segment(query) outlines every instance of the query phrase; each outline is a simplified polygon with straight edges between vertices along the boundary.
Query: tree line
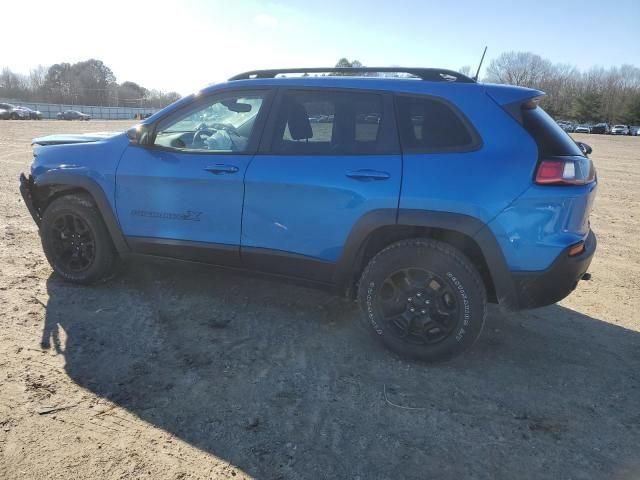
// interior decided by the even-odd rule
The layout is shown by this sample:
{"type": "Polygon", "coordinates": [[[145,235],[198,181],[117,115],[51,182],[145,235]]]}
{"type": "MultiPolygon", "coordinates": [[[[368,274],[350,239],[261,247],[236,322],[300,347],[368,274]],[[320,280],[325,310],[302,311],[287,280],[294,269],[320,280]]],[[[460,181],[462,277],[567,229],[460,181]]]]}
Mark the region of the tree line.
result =
{"type": "Polygon", "coordinates": [[[483,81],[488,82],[510,84],[538,89],[547,93],[540,103],[546,111],[556,119],[571,120],[582,123],[604,122],[640,125],[640,68],[630,65],[608,68],[594,67],[584,72],[569,64],[556,64],[540,56],[530,52],[506,52],[490,62],[483,81]]]}
{"type": "MultiPolygon", "coordinates": [[[[584,72],[569,64],[556,64],[531,52],[506,52],[490,62],[482,80],[486,82],[503,83],[539,89],[547,93],[540,104],[555,118],[583,122],[596,122],[623,123],[640,125],[640,68],[630,65],[608,68],[594,67],[584,72]]],[[[75,63],[58,63],[48,67],[38,66],[25,75],[13,72],[5,67],[0,74],[0,97],[19,99],[25,101],[37,101],[84,105],[161,108],[181,97],[178,93],[151,90],[131,81],[119,83],[110,68],[97,58],[75,63]]],[[[363,67],[361,61],[342,58],[337,62],[336,67],[363,67]]],[[[459,70],[470,76],[471,67],[465,66],[459,70]]]]}
{"type": "Polygon", "coordinates": [[[31,70],[27,75],[16,73],[5,67],[0,74],[0,97],[32,102],[44,102],[83,105],[161,108],[180,98],[178,93],[148,89],[134,82],[128,81],[118,83],[111,69],[100,60],[90,59],[72,64],[68,63],[59,63],[47,67],[39,66],[31,70]]]}

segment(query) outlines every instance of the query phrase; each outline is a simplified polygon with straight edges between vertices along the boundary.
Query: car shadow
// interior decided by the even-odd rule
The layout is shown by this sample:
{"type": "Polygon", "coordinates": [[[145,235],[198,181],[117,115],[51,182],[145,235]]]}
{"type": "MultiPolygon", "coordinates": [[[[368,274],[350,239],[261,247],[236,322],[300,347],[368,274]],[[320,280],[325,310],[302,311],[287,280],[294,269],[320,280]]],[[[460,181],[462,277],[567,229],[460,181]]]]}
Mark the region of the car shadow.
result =
{"type": "Polygon", "coordinates": [[[148,422],[258,478],[607,478],[640,472],[636,448],[640,443],[640,334],[556,305],[526,313],[502,315],[492,311],[480,341],[466,354],[446,364],[428,365],[405,361],[386,351],[353,320],[358,314],[356,304],[317,290],[199,266],[140,260],[128,264],[118,278],[100,286],[80,287],[67,284],[53,274],[47,281],[49,295],[41,347],[55,349],[66,357],[66,372],[78,385],[120,406],[148,422]]]}

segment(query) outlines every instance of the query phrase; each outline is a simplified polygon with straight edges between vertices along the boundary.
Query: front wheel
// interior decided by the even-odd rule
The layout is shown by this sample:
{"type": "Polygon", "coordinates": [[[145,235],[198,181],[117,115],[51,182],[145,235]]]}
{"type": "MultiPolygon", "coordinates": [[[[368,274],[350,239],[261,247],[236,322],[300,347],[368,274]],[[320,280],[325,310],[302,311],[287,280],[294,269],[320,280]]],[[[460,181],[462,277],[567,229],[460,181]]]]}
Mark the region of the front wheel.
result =
{"type": "Polygon", "coordinates": [[[114,269],[117,256],[107,229],[98,210],[89,196],[80,194],[71,194],[56,199],[47,207],[43,214],[40,229],[41,240],[46,257],[55,272],[68,281],[83,284],[89,284],[108,278],[114,269]]]}
{"type": "Polygon", "coordinates": [[[484,324],[486,304],[486,293],[481,277],[473,265],[461,252],[447,244],[435,240],[416,238],[397,242],[384,249],[370,261],[362,275],[358,290],[358,300],[362,310],[365,327],[388,347],[398,354],[427,361],[440,361],[449,359],[461,353],[472,345],[480,334],[484,324]]]}

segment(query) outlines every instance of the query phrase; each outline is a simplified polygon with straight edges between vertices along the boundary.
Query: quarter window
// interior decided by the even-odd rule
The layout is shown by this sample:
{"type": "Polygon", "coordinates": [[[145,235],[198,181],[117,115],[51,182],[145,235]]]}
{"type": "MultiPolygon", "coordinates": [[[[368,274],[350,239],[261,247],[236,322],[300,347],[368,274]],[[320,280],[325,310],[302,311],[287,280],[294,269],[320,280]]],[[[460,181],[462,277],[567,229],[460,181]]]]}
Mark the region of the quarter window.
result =
{"type": "Polygon", "coordinates": [[[431,97],[403,96],[396,96],[396,101],[401,142],[404,150],[408,152],[418,153],[441,152],[456,152],[473,150],[479,146],[480,142],[476,133],[462,115],[446,102],[431,97]]]}
{"type": "Polygon", "coordinates": [[[393,120],[383,114],[383,96],[374,94],[333,91],[298,91],[292,90],[285,93],[277,116],[275,137],[272,147],[274,153],[304,155],[308,154],[335,155],[390,153],[396,148],[397,141],[393,131],[393,120]]]}
{"type": "Polygon", "coordinates": [[[253,95],[218,97],[214,100],[184,114],[165,125],[161,125],[153,143],[158,146],[180,150],[191,151],[221,152],[226,153],[247,151],[252,131],[263,102],[264,94],[253,95]]]}

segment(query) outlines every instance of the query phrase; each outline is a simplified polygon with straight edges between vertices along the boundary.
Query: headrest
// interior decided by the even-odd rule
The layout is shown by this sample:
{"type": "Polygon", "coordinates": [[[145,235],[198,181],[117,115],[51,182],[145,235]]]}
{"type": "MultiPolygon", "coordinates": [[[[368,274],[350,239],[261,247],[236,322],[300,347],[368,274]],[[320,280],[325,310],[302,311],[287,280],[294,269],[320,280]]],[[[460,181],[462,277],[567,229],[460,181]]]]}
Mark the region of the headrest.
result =
{"type": "Polygon", "coordinates": [[[313,137],[313,133],[306,109],[302,104],[295,102],[290,102],[288,110],[288,116],[287,121],[290,135],[292,139],[296,140],[309,139],[313,137]]]}

